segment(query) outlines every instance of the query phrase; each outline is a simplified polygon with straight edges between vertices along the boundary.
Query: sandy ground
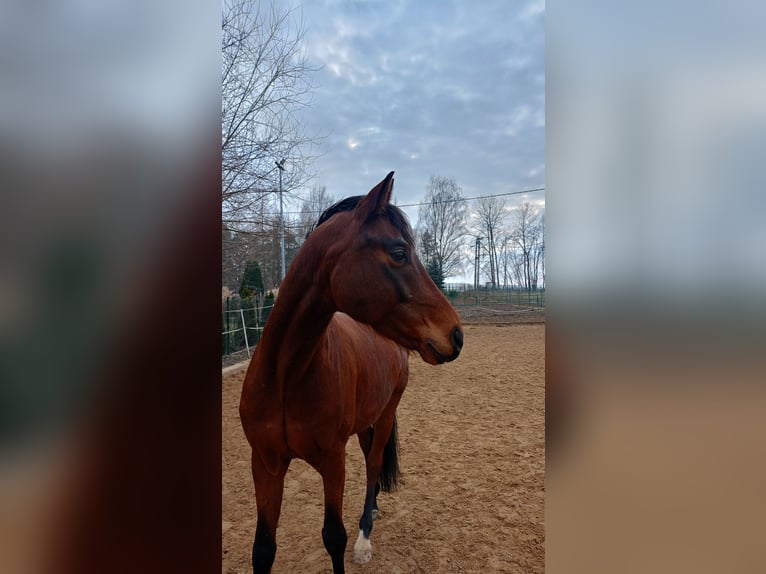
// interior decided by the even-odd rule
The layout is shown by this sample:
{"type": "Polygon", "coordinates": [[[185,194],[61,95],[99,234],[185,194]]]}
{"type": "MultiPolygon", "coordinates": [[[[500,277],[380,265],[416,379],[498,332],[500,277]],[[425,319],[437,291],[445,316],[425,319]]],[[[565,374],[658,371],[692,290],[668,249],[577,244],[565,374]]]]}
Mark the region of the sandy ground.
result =
{"type": "MultiPolygon", "coordinates": [[[[353,564],[352,553],[364,496],[364,460],[355,437],[348,442],[344,519],[349,538],[346,554],[347,573],[474,572],[543,573],[544,564],[544,324],[521,324],[512,326],[466,325],[464,354],[454,363],[433,367],[412,355],[410,381],[398,410],[401,466],[405,483],[396,493],[379,495],[380,514],[372,532],[373,558],[367,565],[353,564]]],[[[250,450],[239,424],[237,408],[243,372],[223,377],[223,573],[250,573],[250,556],[255,526],[256,508],[249,467],[250,450]]],[[[303,461],[294,460],[287,474],[274,573],[330,573],[331,565],[321,541],[322,512],[321,477],[303,461]]]]}

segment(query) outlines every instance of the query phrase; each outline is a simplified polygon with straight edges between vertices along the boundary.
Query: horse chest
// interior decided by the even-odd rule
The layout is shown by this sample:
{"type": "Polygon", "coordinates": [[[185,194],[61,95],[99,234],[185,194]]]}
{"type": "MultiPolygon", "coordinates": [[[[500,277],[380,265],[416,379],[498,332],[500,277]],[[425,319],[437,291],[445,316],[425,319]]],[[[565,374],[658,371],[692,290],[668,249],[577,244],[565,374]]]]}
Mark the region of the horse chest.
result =
{"type": "Polygon", "coordinates": [[[315,466],[320,464],[322,453],[336,449],[339,444],[345,444],[350,430],[344,425],[339,425],[338,420],[325,417],[312,417],[308,419],[301,417],[292,417],[287,414],[286,419],[286,438],[288,451],[292,457],[300,458],[315,466]]]}
{"type": "Polygon", "coordinates": [[[292,400],[287,396],[284,405],[285,420],[288,437],[295,435],[309,435],[316,434],[324,436],[344,426],[344,409],[341,403],[334,402],[310,402],[292,400]]]}

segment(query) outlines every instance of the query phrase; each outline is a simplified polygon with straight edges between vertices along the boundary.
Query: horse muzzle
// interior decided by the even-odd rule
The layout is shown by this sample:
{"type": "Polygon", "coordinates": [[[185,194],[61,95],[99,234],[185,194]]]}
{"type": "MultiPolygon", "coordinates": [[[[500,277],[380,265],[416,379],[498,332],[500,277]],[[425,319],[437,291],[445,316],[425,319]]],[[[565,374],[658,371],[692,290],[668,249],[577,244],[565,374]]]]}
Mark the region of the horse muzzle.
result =
{"type": "Polygon", "coordinates": [[[435,342],[431,340],[427,340],[425,344],[425,348],[418,350],[422,358],[427,362],[431,364],[440,364],[452,361],[458,357],[463,346],[463,332],[460,326],[455,326],[450,333],[450,341],[451,349],[448,351],[439,348],[435,342]]]}

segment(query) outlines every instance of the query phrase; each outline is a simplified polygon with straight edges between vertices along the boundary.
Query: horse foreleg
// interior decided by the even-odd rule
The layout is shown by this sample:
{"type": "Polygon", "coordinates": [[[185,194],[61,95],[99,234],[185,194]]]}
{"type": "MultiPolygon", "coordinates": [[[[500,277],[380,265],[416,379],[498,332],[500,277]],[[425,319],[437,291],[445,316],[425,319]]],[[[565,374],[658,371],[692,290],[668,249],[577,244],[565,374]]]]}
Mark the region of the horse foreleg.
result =
{"type": "Polygon", "coordinates": [[[336,451],[326,455],[320,468],[320,473],[323,479],[325,503],[325,514],[322,532],[323,543],[332,561],[334,574],[344,574],[344,554],[347,543],[347,535],[342,518],[343,495],[345,480],[345,445],[341,445],[336,451]]]}
{"type": "Polygon", "coordinates": [[[281,507],[285,475],[290,462],[281,463],[276,475],[269,473],[254,450],[252,456],[252,470],[256,494],[257,510],[257,525],[252,554],[252,562],[254,574],[269,574],[274,560],[277,546],[276,541],[276,533],[281,507]]]}

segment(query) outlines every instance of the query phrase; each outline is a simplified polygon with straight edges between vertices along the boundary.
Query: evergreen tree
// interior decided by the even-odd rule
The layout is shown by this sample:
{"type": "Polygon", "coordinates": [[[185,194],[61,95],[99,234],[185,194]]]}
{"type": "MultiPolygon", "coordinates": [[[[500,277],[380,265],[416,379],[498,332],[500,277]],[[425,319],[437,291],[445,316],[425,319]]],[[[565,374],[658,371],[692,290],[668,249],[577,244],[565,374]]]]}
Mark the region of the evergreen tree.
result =
{"type": "Polygon", "coordinates": [[[259,264],[255,261],[247,261],[240,287],[239,293],[241,298],[245,299],[251,296],[253,293],[262,292],[264,289],[262,273],[259,264]]]}
{"type": "Polygon", "coordinates": [[[434,257],[429,260],[427,266],[427,272],[434,282],[440,289],[444,289],[444,276],[440,265],[438,259],[434,257]]]}

